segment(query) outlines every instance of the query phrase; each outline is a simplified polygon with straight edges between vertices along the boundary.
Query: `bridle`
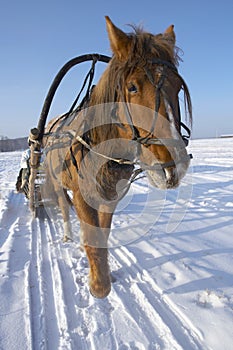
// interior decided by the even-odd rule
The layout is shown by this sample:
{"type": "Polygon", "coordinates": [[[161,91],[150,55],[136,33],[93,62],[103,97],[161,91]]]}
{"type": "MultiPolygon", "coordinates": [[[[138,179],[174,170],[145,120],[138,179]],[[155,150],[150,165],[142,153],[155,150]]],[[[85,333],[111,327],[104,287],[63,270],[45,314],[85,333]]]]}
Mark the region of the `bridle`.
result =
{"type": "MultiPolygon", "coordinates": [[[[154,59],[150,62],[157,65],[162,66],[162,71],[159,78],[158,82],[156,84],[150,71],[144,66],[144,70],[148,79],[155,89],[155,104],[154,117],[152,125],[150,130],[146,136],[141,137],[137,129],[133,124],[132,117],[128,108],[126,106],[126,115],[130,126],[132,130],[132,140],[133,140],[143,145],[148,145],[175,146],[180,144],[181,140],[156,138],[151,136],[155,127],[156,120],[158,115],[160,106],[161,98],[161,94],[166,95],[165,90],[164,92],[163,86],[166,76],[164,73],[164,68],[167,67],[170,69],[178,76],[182,83],[184,83],[183,79],[181,78],[175,65],[167,61],[159,59],[154,59]]],[[[190,135],[191,137],[191,132],[187,125],[184,124],[181,120],[180,106],[178,100],[178,114],[179,132],[182,139],[186,147],[188,146],[190,135]],[[182,134],[182,127],[186,132],[188,134],[182,134]]]]}
{"type": "MultiPolygon", "coordinates": [[[[161,100],[161,93],[165,98],[166,93],[163,87],[166,77],[164,73],[165,68],[171,69],[175,74],[181,81],[183,86],[184,82],[183,78],[180,76],[176,67],[173,63],[159,59],[155,58],[149,62],[153,65],[160,66],[163,68],[162,69],[158,82],[155,82],[152,75],[150,70],[146,67],[143,68],[150,83],[154,86],[155,90],[155,103],[154,118],[150,130],[146,136],[140,136],[138,129],[134,125],[132,116],[129,109],[126,100],[124,107],[127,120],[132,132],[132,136],[131,140],[135,142],[138,145],[148,146],[153,145],[169,147],[178,147],[188,146],[190,135],[191,137],[191,132],[187,125],[184,124],[181,120],[181,115],[179,101],[178,102],[178,118],[180,139],[168,139],[156,138],[152,136],[155,126],[156,120],[158,116],[161,100]],[[186,135],[182,133],[182,127],[186,131],[186,135]]],[[[167,162],[150,166],[143,165],[144,170],[148,169],[153,170],[158,169],[158,167],[163,169],[176,166],[179,162],[180,163],[188,161],[193,158],[192,154],[188,154],[187,156],[178,161],[174,161],[174,160],[167,162]]],[[[122,160],[119,161],[123,164],[127,164],[122,160]]],[[[123,99],[123,93],[122,96],[123,99]]],[[[174,110],[173,113],[174,116],[174,110]]]]}
{"type": "MultiPolygon", "coordinates": [[[[53,98],[58,87],[65,74],[74,66],[86,61],[92,61],[92,65],[84,80],[83,85],[69,112],[61,117],[65,120],[71,115],[81,110],[87,106],[90,98],[95,69],[95,65],[98,61],[108,63],[111,59],[111,57],[99,54],[87,54],[72,59],[63,66],[55,77],[46,97],[37,127],[39,133],[38,142],[41,142],[44,135],[48,136],[54,133],[51,132],[44,134],[44,130],[46,121],[53,98]],[[85,95],[80,104],[77,106],[80,97],[86,85],[88,85],[85,95]]],[[[162,67],[162,73],[158,82],[156,84],[151,73],[145,66],[144,69],[149,80],[155,88],[156,92],[155,109],[155,115],[150,132],[145,137],[141,137],[137,128],[133,124],[132,117],[128,108],[127,103],[125,103],[126,116],[128,120],[128,123],[132,131],[132,139],[138,146],[142,145],[147,146],[152,145],[178,147],[183,146],[182,143],[187,147],[191,133],[190,130],[181,120],[180,107],[178,116],[179,130],[181,136],[181,140],[171,139],[163,139],[152,137],[154,127],[160,106],[161,94],[166,95],[163,86],[166,77],[164,73],[164,69],[165,67],[172,70],[181,80],[185,84],[183,80],[178,73],[177,69],[173,63],[156,58],[154,58],[150,63],[154,65],[162,67]],[[187,132],[184,136],[181,132],[182,128],[187,132]]],[[[120,165],[141,165],[139,163],[125,159],[114,158],[95,151],[89,142],[86,141],[85,137],[71,131],[70,134],[70,138],[74,139],[81,143],[86,149],[95,154],[105,158],[106,160],[114,162],[120,165]]],[[[191,159],[192,157],[191,153],[178,161],[173,160],[162,164],[159,163],[152,166],[143,165],[143,169],[141,168],[134,171],[133,178],[135,178],[137,174],[145,170],[159,170],[175,166],[179,163],[185,162],[191,159]]],[[[77,167],[73,155],[71,159],[75,166],[77,167]]],[[[70,148],[72,154],[72,145],[70,148]]],[[[59,139],[62,135],[58,135],[59,139]]]]}

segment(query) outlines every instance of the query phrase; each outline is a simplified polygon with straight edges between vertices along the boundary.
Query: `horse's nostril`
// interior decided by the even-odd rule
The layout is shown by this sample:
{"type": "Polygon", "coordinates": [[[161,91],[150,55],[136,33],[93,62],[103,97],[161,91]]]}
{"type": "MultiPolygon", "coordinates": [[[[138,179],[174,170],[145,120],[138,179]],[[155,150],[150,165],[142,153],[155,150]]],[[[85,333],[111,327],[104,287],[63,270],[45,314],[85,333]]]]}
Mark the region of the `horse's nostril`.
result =
{"type": "Polygon", "coordinates": [[[167,186],[168,188],[172,188],[177,186],[178,184],[178,176],[176,167],[169,167],[171,168],[166,168],[164,169],[165,175],[167,186]]]}

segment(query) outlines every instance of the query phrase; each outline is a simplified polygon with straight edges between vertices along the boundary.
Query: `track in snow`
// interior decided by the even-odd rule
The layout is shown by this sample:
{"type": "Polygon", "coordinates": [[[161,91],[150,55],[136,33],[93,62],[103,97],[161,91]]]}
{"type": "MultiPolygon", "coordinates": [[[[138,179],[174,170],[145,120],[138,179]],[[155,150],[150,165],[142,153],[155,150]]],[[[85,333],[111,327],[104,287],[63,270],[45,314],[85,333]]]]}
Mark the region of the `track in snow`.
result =
{"type": "MultiPolygon", "coordinates": [[[[88,266],[86,258],[80,252],[76,243],[66,244],[64,248],[49,219],[43,221],[33,222],[33,236],[38,238],[36,245],[32,250],[37,267],[39,286],[33,289],[31,296],[31,305],[40,305],[39,324],[35,325],[32,318],[33,349],[37,349],[37,344],[43,345],[38,347],[48,349],[55,348],[60,349],[118,349],[122,341],[122,347],[131,349],[140,347],[144,348],[201,349],[199,335],[194,328],[188,331],[190,323],[180,319],[180,315],[166,302],[155,283],[151,280],[146,272],[138,269],[135,259],[126,248],[119,248],[111,252],[110,261],[113,269],[118,266],[114,276],[116,280],[113,286],[111,297],[105,300],[95,300],[90,296],[87,285],[88,266]],[[129,336],[125,330],[127,326],[134,330],[130,336],[131,340],[128,344],[126,340],[129,336]],[[119,314],[124,316],[119,320],[119,314]]],[[[35,272],[31,275],[35,283],[35,272]]]]}
{"type": "MultiPolygon", "coordinates": [[[[24,336],[27,340],[27,347],[18,331],[12,350],[21,339],[21,349],[30,348],[34,350],[41,349],[165,349],[203,349],[200,334],[176,309],[164,296],[162,292],[146,271],[137,262],[137,257],[125,247],[111,249],[110,260],[114,280],[111,295],[104,300],[95,300],[88,292],[88,266],[86,257],[80,251],[77,243],[63,244],[61,240],[62,233],[57,231],[57,226],[46,216],[42,219],[31,219],[29,211],[23,197],[10,192],[7,209],[2,221],[5,230],[1,236],[2,250],[7,251],[6,268],[7,279],[11,280],[17,275],[16,266],[23,278],[16,283],[13,299],[17,302],[18,292],[24,303],[21,316],[24,327],[24,336]],[[12,221],[13,216],[18,219],[12,221]]],[[[14,317],[11,313],[8,318],[12,321],[14,317]]],[[[8,293],[4,293],[4,298],[8,299],[8,293]]]]}
{"type": "MultiPolygon", "coordinates": [[[[204,141],[192,144],[194,156],[192,178],[192,190],[190,200],[190,209],[185,208],[186,214],[182,212],[182,198],[177,202],[177,192],[169,192],[162,210],[156,213],[156,226],[150,226],[149,232],[143,237],[137,234],[139,207],[147,196],[148,189],[143,181],[135,185],[135,201],[127,206],[127,211],[118,212],[113,220],[114,233],[111,242],[113,246],[117,239],[117,230],[121,233],[127,229],[127,224],[132,225],[135,229],[137,239],[126,245],[111,248],[109,258],[113,280],[111,294],[105,300],[96,300],[90,294],[88,288],[88,264],[85,254],[80,251],[78,242],[62,244],[62,225],[59,214],[54,222],[46,215],[41,219],[33,219],[23,195],[14,194],[14,182],[17,174],[15,165],[17,158],[13,161],[0,154],[0,177],[2,185],[0,200],[0,344],[0,350],[57,349],[72,350],[81,349],[160,350],[164,349],[217,350],[230,350],[232,345],[233,313],[232,287],[233,283],[232,265],[233,243],[231,232],[233,227],[232,205],[233,178],[232,144],[224,140],[218,147],[218,152],[214,153],[215,144],[203,153],[204,141]],[[174,211],[174,204],[177,204],[178,220],[185,214],[180,225],[174,220],[175,231],[170,234],[167,230],[167,224],[174,211]]],[[[143,224],[153,216],[150,214],[139,217],[143,224]]],[[[159,202],[154,206],[149,197],[148,208],[154,210],[159,202]]],[[[72,214],[73,224],[77,218],[72,214]]]]}

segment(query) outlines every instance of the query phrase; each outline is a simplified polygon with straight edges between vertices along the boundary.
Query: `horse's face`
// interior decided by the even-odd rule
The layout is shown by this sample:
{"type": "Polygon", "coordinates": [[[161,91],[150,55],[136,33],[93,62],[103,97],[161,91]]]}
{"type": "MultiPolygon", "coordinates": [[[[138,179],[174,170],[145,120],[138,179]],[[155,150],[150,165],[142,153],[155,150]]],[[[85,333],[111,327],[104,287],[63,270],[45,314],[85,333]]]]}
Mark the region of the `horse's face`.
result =
{"type": "MultiPolygon", "coordinates": [[[[132,122],[137,128],[137,132],[140,138],[148,138],[148,141],[140,146],[140,159],[146,169],[148,167],[147,174],[152,185],[161,188],[174,188],[178,186],[181,179],[185,174],[188,168],[190,162],[185,145],[180,134],[180,121],[179,102],[178,95],[181,87],[181,83],[179,79],[173,72],[169,71],[169,79],[165,79],[162,88],[164,93],[156,91],[155,86],[151,83],[143,70],[137,69],[133,74],[128,77],[126,87],[126,102],[129,103],[129,110],[132,117],[132,122]],[[160,95],[160,100],[158,113],[155,113],[156,107],[156,101],[158,92],[160,95]],[[153,144],[154,139],[161,140],[160,144],[153,144]],[[174,144],[171,143],[176,140],[174,144]]],[[[160,81],[162,73],[154,67],[153,75],[153,80],[155,83],[160,81]]]]}
{"type": "MultiPolygon", "coordinates": [[[[190,160],[187,154],[186,148],[180,133],[180,114],[178,93],[183,86],[183,81],[178,74],[169,56],[164,58],[154,57],[153,52],[153,48],[147,47],[148,57],[144,58],[144,64],[134,65],[128,72],[124,79],[124,100],[127,104],[131,122],[134,125],[136,134],[136,142],[140,144],[138,153],[142,166],[147,170],[147,174],[152,184],[157,187],[165,189],[177,187],[181,179],[185,174],[188,168],[190,160]],[[158,58],[162,60],[158,64],[158,58]]],[[[113,25],[111,21],[107,18],[107,25],[111,46],[115,55],[122,64],[130,64],[128,56],[134,50],[137,56],[137,44],[131,40],[132,38],[113,25]]],[[[174,53],[175,35],[173,31],[173,26],[170,26],[163,35],[153,36],[151,34],[143,33],[145,41],[146,39],[149,47],[152,44],[156,45],[155,40],[160,40],[165,48],[166,54],[170,53],[174,53]]],[[[132,138],[132,133],[129,132],[129,138],[132,138]]]]}

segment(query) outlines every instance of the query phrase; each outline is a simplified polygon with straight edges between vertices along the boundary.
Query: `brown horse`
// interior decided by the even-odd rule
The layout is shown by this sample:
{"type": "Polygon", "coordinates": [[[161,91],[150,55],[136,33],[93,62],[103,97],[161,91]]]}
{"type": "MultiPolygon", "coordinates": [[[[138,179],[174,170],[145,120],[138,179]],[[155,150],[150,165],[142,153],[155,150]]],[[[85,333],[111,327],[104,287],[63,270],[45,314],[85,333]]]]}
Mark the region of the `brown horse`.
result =
{"type": "Polygon", "coordinates": [[[118,202],[126,193],[132,181],[140,171],[145,171],[152,185],[163,189],[176,188],[188,169],[190,158],[186,151],[186,138],[181,136],[181,123],[178,93],[183,89],[187,109],[191,123],[191,102],[187,86],[177,71],[178,60],[177,49],[175,45],[175,35],[172,24],[163,34],[153,35],[135,27],[134,32],[129,34],[124,33],[111,22],[110,18],[106,17],[107,29],[113,56],[97,85],[93,89],[87,105],[69,117],[63,116],[51,122],[46,129],[49,135],[44,137],[47,171],[50,175],[50,184],[56,194],[64,219],[65,240],[72,237],[67,200],[66,189],[73,192],[72,201],[80,221],[82,240],[88,259],[90,268],[89,284],[91,294],[98,298],[106,297],[112,288],[108,260],[107,243],[113,214],[118,202]]]}

